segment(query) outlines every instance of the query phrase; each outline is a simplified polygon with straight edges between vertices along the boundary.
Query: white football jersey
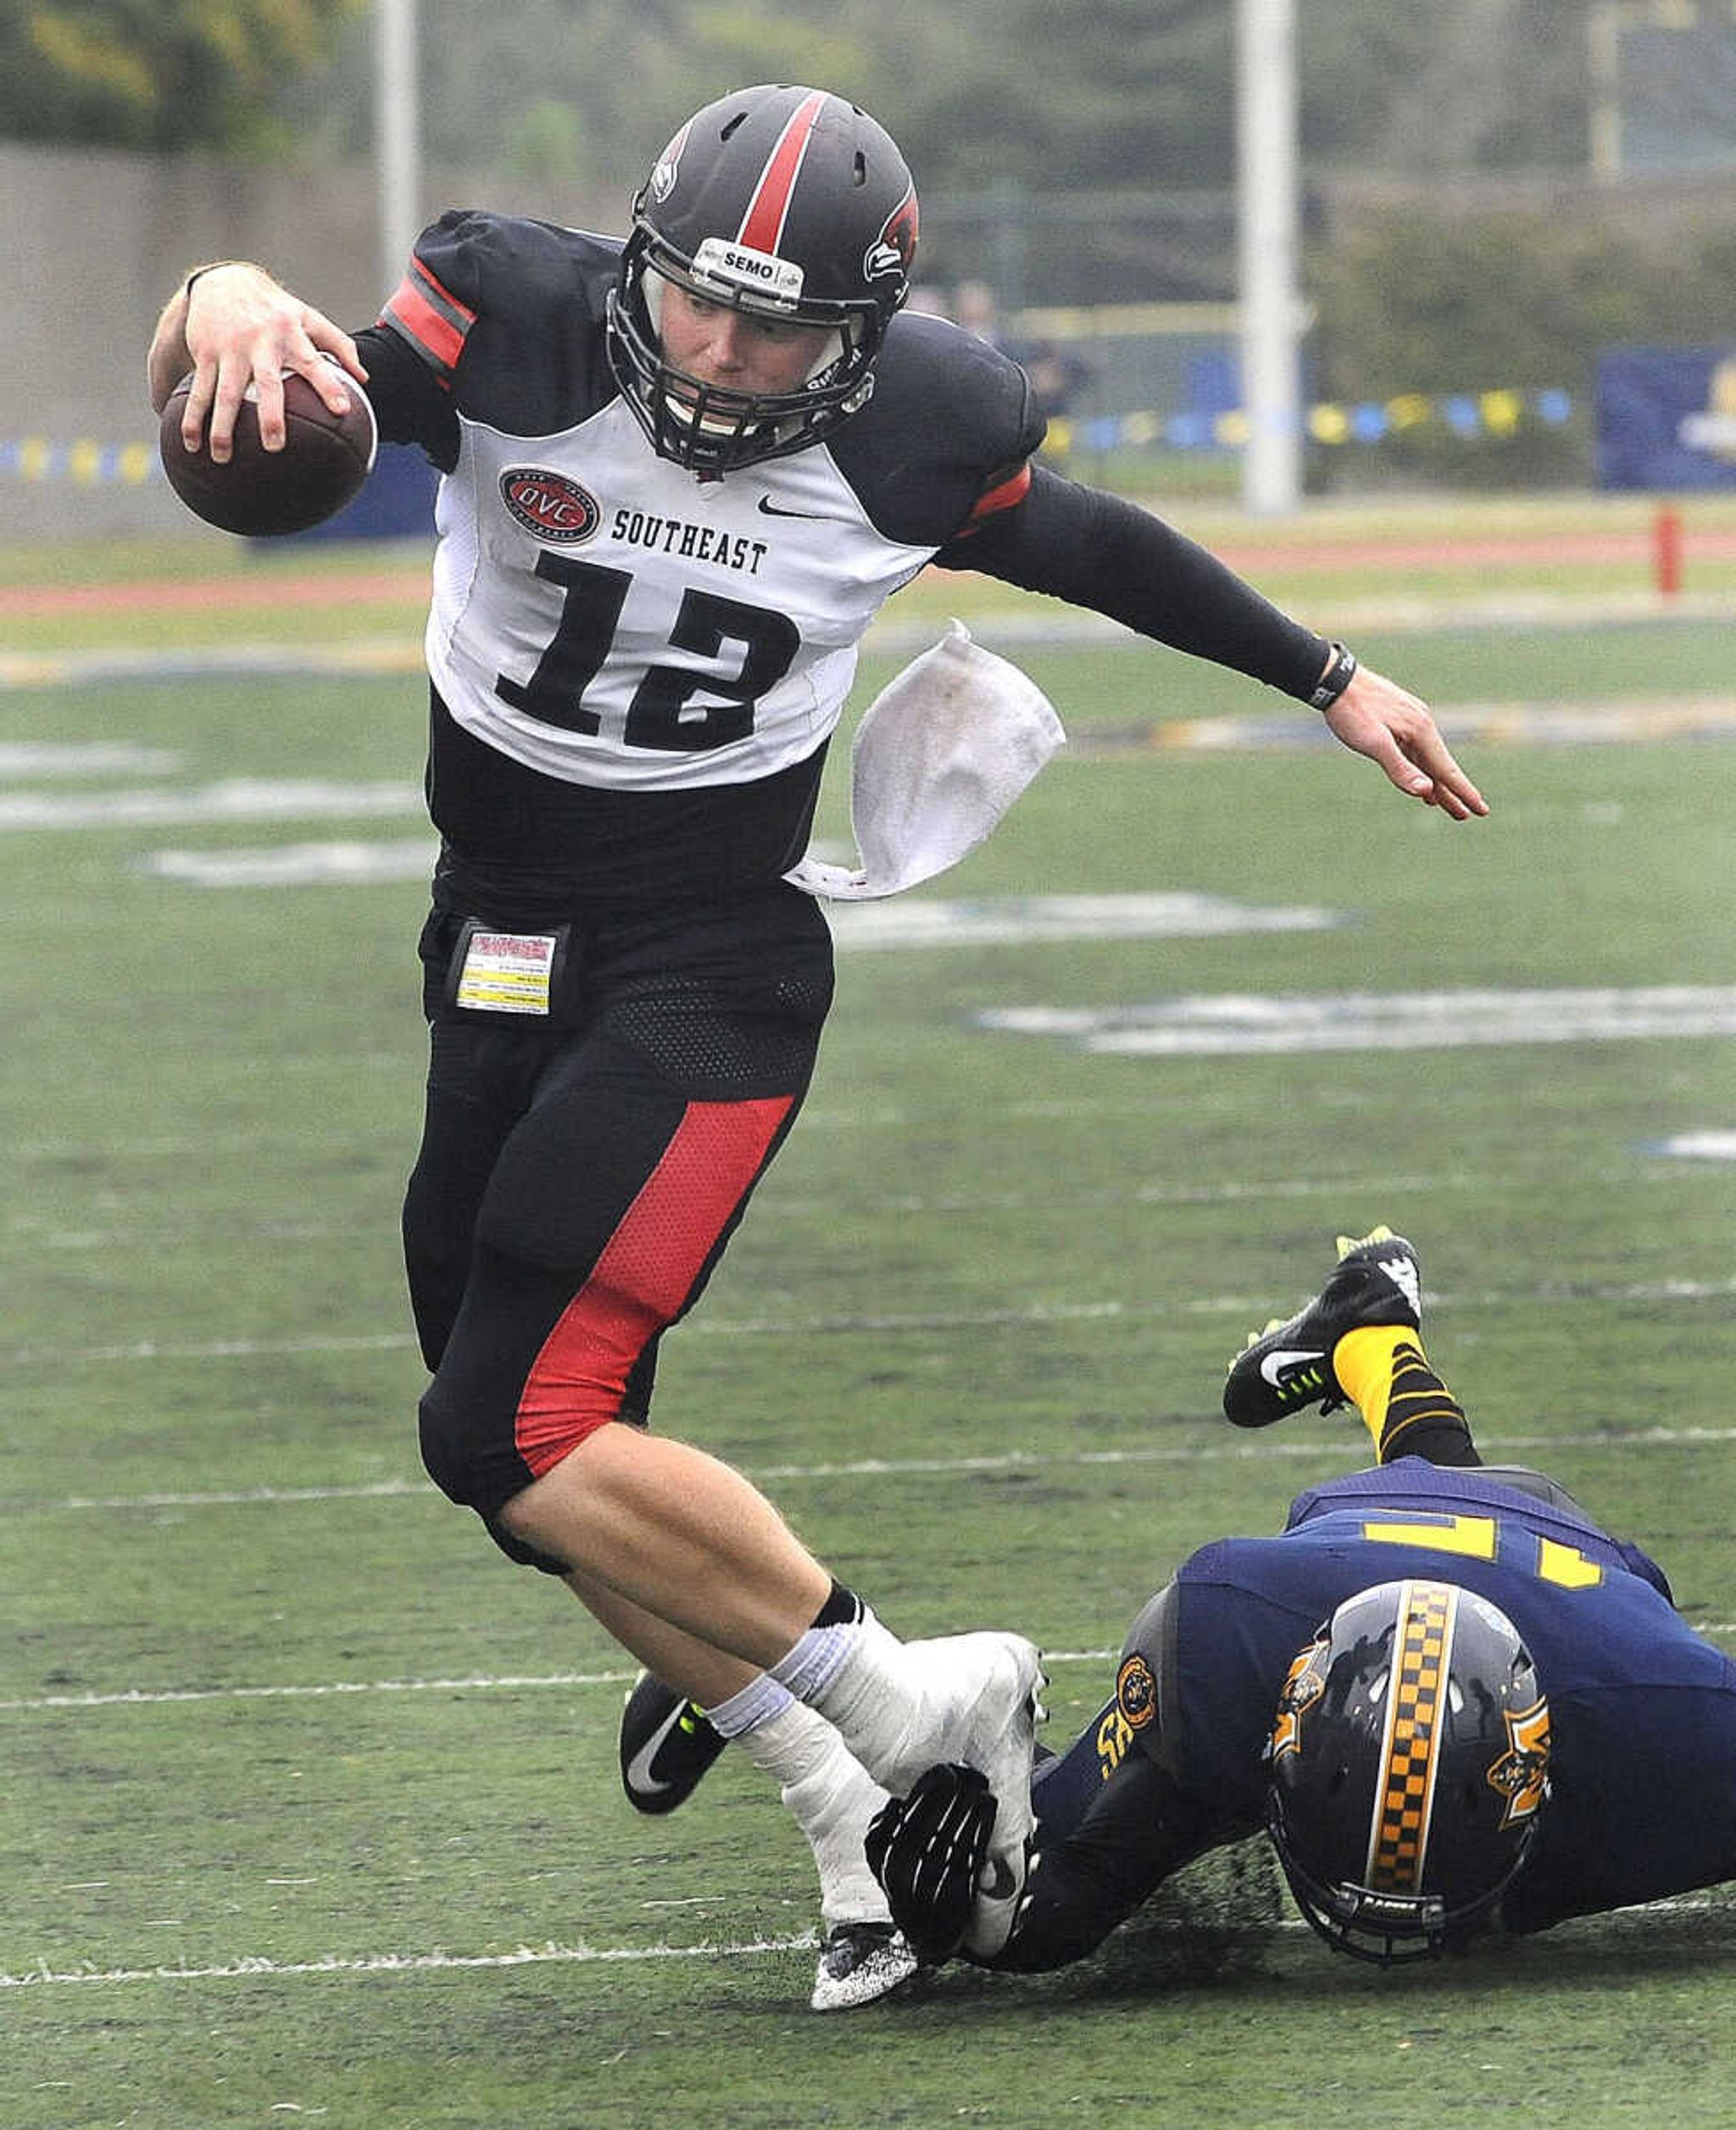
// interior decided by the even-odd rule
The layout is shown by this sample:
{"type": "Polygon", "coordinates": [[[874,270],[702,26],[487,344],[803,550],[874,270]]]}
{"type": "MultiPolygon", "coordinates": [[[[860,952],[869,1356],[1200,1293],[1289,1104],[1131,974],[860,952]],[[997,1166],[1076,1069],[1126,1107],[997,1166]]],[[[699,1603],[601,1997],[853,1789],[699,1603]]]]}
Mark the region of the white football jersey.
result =
{"type": "Polygon", "coordinates": [[[811,756],[837,726],[853,681],[860,638],[884,600],[922,567],[934,549],[882,536],[823,445],[709,482],[659,458],[618,397],[570,430],[528,439],[461,416],[458,463],[442,481],[437,503],[438,548],[426,648],[431,672],[448,710],[468,732],[529,770],[570,782],[646,791],[759,779],[811,756]]]}
{"type": "Polygon", "coordinates": [[[609,353],[606,307],[619,270],[619,242],[544,224],[459,209],[423,231],[404,281],[361,343],[383,438],[420,444],[442,474],[426,653],[431,681],[429,809],[443,839],[440,892],[476,910],[555,913],[593,903],[693,901],[776,882],[804,849],[827,746],[849,693],[862,636],[883,602],[933,558],[1023,498],[1043,426],[1017,366],[942,320],[901,316],[892,320],[867,403],[820,445],[706,481],[657,456],[620,395],[609,353]]]}

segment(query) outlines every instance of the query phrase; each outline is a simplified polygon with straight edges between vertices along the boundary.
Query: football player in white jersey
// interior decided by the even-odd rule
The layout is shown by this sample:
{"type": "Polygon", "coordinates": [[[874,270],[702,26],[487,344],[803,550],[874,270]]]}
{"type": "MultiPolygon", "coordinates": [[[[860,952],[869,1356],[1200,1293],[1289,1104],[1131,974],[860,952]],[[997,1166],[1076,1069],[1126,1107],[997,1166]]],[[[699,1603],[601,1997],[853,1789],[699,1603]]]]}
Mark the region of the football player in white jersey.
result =
{"type": "MultiPolygon", "coordinates": [[[[819,905],[783,878],[804,851],[822,766],[870,621],[926,564],[980,570],[1092,609],[1310,703],[1401,790],[1459,820],[1488,810],[1419,700],[1295,621],[1156,517],[1045,467],[1029,381],[1007,357],[945,321],[904,309],[919,220],[911,175],[887,133],[842,97],[801,86],[758,86],[719,98],[680,127],[637,194],[625,242],[539,221],[456,210],[429,226],[380,319],[354,337],[248,261],[197,268],[165,307],[148,358],[155,405],[191,372],[185,434],[222,460],[249,389],[268,448],[283,442],[282,372],[305,375],[333,409],[364,384],[385,438],[420,444],[442,474],[430,620],[429,807],[442,841],[421,948],[431,1045],[424,1139],[404,1204],[406,1267],[430,1381],[420,1421],[428,1471],[515,1558],[560,1577],[630,1652],[776,1777],[817,1854],[827,1933],[813,2001],[823,2010],[879,1996],[912,1970],[855,1836],[881,1784],[897,1792],[937,1760],[979,1764],[1003,1799],[1026,1794],[1039,1660],[1029,1643],[1000,1634],[902,1644],[795,1539],[771,1505],[732,1469],[644,1427],[659,1335],[692,1307],[804,1099],[832,987],[830,937],[819,905]]],[[[990,1953],[1011,1924],[1030,1828],[1007,1814],[986,1870],[971,1939],[990,1953]]]]}

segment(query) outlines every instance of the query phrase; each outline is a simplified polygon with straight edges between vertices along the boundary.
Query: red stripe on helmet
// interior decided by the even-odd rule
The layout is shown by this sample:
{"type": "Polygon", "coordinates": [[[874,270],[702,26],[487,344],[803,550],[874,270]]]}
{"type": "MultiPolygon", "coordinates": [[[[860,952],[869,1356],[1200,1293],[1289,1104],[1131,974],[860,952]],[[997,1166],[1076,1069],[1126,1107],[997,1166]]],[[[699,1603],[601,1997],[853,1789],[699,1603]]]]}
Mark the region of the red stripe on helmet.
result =
{"type": "Polygon", "coordinates": [[[769,254],[776,254],[806,148],[827,99],[826,92],[811,92],[791,115],[768,158],[738,231],[737,242],[769,254]]]}

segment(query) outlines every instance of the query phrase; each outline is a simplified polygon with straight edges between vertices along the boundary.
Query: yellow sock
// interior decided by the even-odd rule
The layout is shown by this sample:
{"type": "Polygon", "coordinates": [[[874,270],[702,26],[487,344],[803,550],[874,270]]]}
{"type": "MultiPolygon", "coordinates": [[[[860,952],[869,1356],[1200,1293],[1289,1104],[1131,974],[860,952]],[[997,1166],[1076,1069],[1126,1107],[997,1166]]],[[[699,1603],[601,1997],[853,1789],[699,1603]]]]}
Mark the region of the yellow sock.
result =
{"type": "Polygon", "coordinates": [[[1465,1426],[1463,1411],[1428,1363],[1417,1332],[1407,1326],[1374,1326],[1355,1328],[1338,1342],[1332,1354],[1333,1371],[1342,1389],[1357,1407],[1372,1438],[1379,1461],[1390,1461],[1397,1438],[1424,1421],[1465,1426]]]}

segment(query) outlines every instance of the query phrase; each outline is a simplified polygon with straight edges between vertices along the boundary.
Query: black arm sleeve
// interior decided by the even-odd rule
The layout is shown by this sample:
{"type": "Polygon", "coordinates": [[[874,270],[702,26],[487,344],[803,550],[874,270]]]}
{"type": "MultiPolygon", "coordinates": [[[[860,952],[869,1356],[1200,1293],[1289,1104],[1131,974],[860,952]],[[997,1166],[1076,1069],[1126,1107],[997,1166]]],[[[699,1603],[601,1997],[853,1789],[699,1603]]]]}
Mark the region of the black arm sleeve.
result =
{"type": "Polygon", "coordinates": [[[1085,1956],[1142,1904],[1162,1881],[1211,1846],[1240,1838],[1244,1829],[1221,1827],[1202,1802],[1188,1798],[1169,1774],[1143,1752],[1129,1752],[1098,1789],[1078,1824],[1059,1843],[1039,1852],[1014,1930],[1002,1952],[982,1964],[1003,1971],[1038,1972],[1063,1966],[1085,1956]]]}
{"type": "Polygon", "coordinates": [[[441,471],[450,471],[456,460],[459,445],[459,426],[451,394],[402,336],[381,323],[354,335],[369,376],[366,388],[382,441],[419,444],[441,471]]]}
{"type": "Polygon", "coordinates": [[[1222,562],[1155,515],[1116,496],[1068,480],[1038,462],[1027,494],[1016,507],[992,515],[942,549],[934,559],[941,567],[972,570],[1102,614],[1153,639],[1258,679],[1302,701],[1308,701],[1328,659],[1328,641],[1286,615],[1222,562]]]}

